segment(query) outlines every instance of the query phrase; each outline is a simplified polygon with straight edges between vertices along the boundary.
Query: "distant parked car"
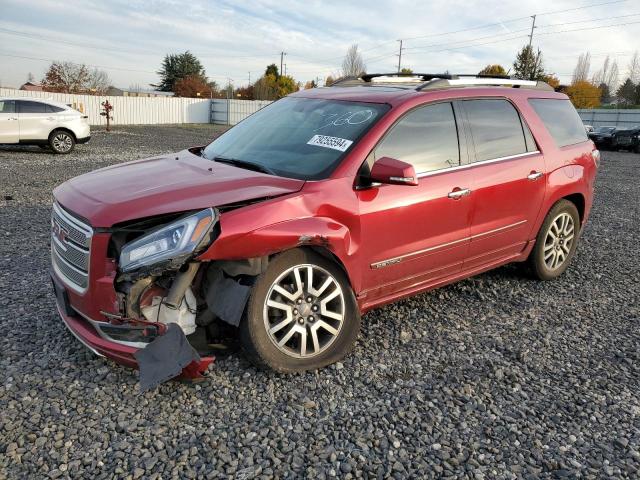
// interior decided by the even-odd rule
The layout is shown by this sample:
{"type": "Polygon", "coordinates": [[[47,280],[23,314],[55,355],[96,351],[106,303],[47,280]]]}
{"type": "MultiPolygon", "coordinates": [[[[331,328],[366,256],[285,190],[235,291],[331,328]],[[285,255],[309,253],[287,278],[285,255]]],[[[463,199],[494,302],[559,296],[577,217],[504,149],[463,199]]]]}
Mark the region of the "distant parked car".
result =
{"type": "Polygon", "coordinates": [[[51,148],[55,153],[64,154],[70,153],[74,148],[76,143],[87,143],[90,139],[90,128],[87,117],[80,112],[64,104],[47,100],[16,98],[0,98],[0,144],[16,144],[37,145],[43,148],[51,148]]]}
{"type": "Polygon", "coordinates": [[[602,126],[596,128],[593,132],[588,134],[589,138],[595,143],[597,147],[601,149],[606,148],[611,148],[613,136],[616,131],[616,127],[612,126],[602,126]]]}
{"type": "Polygon", "coordinates": [[[586,125],[585,123],[584,127],[587,134],[594,132],[594,127],[591,125],[586,125]]]}
{"type": "Polygon", "coordinates": [[[612,141],[612,148],[617,150],[622,149],[626,149],[640,154],[640,126],[635,126],[629,129],[617,130],[613,136],[612,141]]]}

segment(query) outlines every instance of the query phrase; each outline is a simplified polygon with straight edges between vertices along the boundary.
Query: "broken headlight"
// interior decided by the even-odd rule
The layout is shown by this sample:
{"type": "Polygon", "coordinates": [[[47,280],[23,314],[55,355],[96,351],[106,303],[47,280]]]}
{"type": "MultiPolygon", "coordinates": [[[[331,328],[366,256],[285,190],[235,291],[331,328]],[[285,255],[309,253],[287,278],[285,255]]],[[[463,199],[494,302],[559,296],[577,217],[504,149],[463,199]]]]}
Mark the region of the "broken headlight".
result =
{"type": "Polygon", "coordinates": [[[120,254],[119,267],[122,272],[130,272],[144,266],[152,265],[163,261],[180,259],[184,256],[185,259],[201,248],[217,219],[217,213],[213,208],[208,208],[190,216],[179,219],[161,228],[134,240],[124,245],[120,254]]]}

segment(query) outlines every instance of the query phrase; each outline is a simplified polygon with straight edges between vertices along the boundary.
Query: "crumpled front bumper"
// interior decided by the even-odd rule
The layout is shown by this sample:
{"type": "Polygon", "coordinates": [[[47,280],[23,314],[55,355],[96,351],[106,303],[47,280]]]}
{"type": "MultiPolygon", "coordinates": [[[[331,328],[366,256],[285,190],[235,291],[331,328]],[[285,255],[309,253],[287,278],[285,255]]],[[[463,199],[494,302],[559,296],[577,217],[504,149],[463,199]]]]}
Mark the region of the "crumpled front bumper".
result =
{"type": "MultiPolygon", "coordinates": [[[[68,330],[86,347],[96,355],[108,358],[118,363],[131,368],[138,368],[138,363],[134,355],[139,350],[135,347],[126,345],[103,338],[89,321],[77,313],[73,312],[73,306],[65,303],[64,295],[60,295],[57,284],[64,286],[60,279],[52,271],[52,278],[56,292],[56,307],[61,318],[68,330]]],[[[193,362],[183,369],[180,377],[190,379],[200,378],[214,358],[210,357],[202,357],[199,363],[193,362]]]]}

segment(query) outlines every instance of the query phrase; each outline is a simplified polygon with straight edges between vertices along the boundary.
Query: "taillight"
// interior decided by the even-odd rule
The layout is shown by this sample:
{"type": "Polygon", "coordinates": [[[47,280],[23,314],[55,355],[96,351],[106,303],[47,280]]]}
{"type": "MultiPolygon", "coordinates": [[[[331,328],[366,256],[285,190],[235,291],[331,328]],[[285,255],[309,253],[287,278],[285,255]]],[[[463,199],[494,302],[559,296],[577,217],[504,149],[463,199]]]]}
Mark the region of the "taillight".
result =
{"type": "Polygon", "coordinates": [[[592,158],[597,168],[600,164],[601,155],[599,150],[598,149],[594,149],[591,153],[592,158]]]}

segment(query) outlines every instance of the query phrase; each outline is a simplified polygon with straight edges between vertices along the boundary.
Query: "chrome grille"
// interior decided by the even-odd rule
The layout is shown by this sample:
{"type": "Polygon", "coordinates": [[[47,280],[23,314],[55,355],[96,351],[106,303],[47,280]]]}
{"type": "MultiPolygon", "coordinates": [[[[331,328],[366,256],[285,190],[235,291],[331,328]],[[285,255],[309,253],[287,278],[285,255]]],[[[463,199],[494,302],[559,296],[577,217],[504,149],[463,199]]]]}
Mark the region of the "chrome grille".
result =
{"type": "Polygon", "coordinates": [[[80,291],[85,291],[88,285],[90,250],[91,239],[93,232],[90,226],[66,211],[55,202],[52,211],[51,225],[52,229],[51,238],[52,262],[53,266],[56,271],[70,287],[80,291]]]}

